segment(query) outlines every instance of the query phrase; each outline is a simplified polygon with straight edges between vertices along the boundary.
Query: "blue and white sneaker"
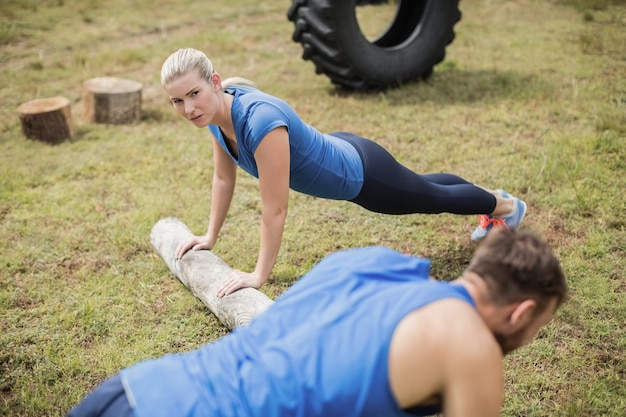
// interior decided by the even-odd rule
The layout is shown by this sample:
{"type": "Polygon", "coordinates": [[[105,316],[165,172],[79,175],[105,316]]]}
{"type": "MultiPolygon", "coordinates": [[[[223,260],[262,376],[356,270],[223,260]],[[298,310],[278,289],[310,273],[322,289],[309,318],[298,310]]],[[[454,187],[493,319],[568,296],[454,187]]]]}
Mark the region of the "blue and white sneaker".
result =
{"type": "Polygon", "coordinates": [[[515,207],[513,213],[508,216],[502,217],[494,217],[491,215],[479,215],[479,224],[471,235],[471,239],[475,241],[479,240],[485,237],[492,228],[502,226],[509,228],[517,228],[523,219],[527,210],[527,206],[525,202],[501,190],[497,190],[503,198],[513,198],[515,207]]]}

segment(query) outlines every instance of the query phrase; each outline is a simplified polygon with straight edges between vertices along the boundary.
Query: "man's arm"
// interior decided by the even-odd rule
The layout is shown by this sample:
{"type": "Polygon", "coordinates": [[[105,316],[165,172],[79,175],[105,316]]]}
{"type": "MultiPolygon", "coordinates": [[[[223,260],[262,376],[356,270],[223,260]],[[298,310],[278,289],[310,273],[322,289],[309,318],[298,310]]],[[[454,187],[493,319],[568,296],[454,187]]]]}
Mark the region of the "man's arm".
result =
{"type": "Polygon", "coordinates": [[[490,331],[484,326],[481,332],[478,328],[455,326],[450,330],[456,332],[448,348],[443,393],[443,410],[446,417],[499,416],[501,409],[504,392],[504,379],[502,359],[502,352],[490,331]]]}
{"type": "Polygon", "coordinates": [[[434,303],[411,313],[400,322],[393,335],[390,348],[389,375],[392,390],[401,408],[441,404],[446,417],[494,417],[499,415],[502,402],[503,388],[502,354],[495,340],[474,308],[462,301],[453,299],[446,299],[434,303]]]}

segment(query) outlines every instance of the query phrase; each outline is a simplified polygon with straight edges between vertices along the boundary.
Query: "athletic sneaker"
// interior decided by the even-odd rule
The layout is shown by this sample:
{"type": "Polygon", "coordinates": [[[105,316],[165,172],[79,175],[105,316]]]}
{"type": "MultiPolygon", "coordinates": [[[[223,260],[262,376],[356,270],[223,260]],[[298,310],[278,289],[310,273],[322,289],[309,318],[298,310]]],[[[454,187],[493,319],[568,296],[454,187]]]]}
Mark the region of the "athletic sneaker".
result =
{"type": "Polygon", "coordinates": [[[509,228],[514,228],[518,226],[523,219],[527,209],[527,206],[525,202],[501,190],[497,190],[503,198],[514,198],[515,210],[511,215],[503,217],[494,217],[491,215],[479,215],[479,226],[471,233],[471,239],[475,241],[479,240],[485,237],[491,228],[502,226],[509,228]]]}

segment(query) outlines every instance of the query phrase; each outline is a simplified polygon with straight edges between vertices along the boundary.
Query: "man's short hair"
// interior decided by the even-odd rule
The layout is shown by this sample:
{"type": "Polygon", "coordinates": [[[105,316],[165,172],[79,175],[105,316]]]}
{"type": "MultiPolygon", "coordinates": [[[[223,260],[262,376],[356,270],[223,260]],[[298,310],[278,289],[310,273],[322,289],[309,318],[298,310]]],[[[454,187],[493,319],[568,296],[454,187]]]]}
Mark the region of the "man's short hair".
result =
{"type": "Polygon", "coordinates": [[[485,280],[489,288],[489,301],[499,305],[507,304],[527,298],[533,298],[537,303],[538,307],[537,312],[542,312],[552,299],[556,299],[559,306],[566,299],[568,290],[567,284],[559,262],[549,245],[544,241],[532,233],[521,233],[514,229],[500,227],[492,229],[484,240],[479,246],[467,269],[470,272],[474,272],[485,280]]]}

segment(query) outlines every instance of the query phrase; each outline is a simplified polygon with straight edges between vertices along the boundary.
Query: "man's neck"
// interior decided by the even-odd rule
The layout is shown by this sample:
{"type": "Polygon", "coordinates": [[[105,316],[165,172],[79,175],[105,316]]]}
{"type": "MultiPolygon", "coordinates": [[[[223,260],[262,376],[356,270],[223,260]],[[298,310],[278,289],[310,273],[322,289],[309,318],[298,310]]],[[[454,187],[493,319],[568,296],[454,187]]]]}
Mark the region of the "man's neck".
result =
{"type": "Polygon", "coordinates": [[[465,271],[459,278],[453,281],[452,285],[461,285],[466,289],[473,300],[477,310],[487,326],[492,332],[498,329],[502,321],[502,306],[498,306],[489,301],[489,290],[485,281],[476,273],[465,271]]]}

